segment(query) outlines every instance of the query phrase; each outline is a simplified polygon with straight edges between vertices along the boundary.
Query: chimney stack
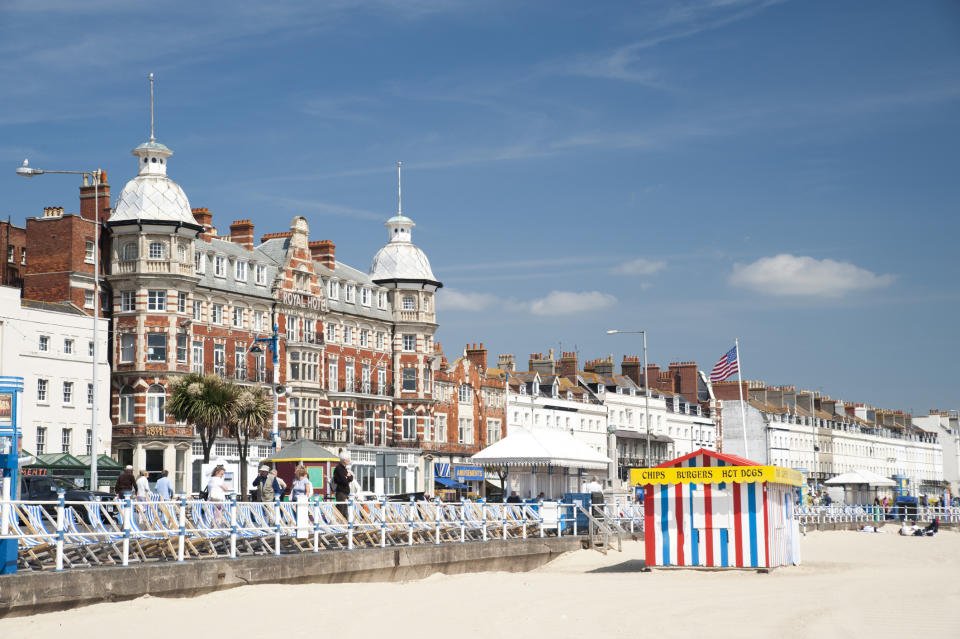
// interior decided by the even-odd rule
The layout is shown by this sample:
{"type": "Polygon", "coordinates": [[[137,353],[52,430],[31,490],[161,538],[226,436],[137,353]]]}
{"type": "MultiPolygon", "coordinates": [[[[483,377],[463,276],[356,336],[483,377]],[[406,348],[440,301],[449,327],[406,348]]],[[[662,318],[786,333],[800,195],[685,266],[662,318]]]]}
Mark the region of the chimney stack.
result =
{"type": "Polygon", "coordinates": [[[578,362],[576,352],[562,352],[558,367],[558,374],[563,377],[570,379],[572,379],[576,377],[578,370],[578,362]]]}
{"type": "Polygon", "coordinates": [[[528,363],[530,372],[537,372],[543,376],[556,374],[556,363],[553,357],[552,347],[546,357],[541,353],[532,353],[528,363]]]}
{"type": "Polygon", "coordinates": [[[483,343],[479,343],[479,349],[477,344],[471,344],[466,350],[466,357],[472,362],[474,366],[478,368],[485,374],[487,369],[487,351],[485,348],[483,343]]]}
{"type": "Polygon", "coordinates": [[[515,359],[513,354],[500,354],[498,357],[498,363],[497,367],[508,372],[515,372],[516,368],[515,363],[515,359]]]}
{"type": "Polygon", "coordinates": [[[243,220],[236,220],[230,226],[230,238],[233,243],[240,244],[249,250],[253,250],[254,234],[254,224],[248,219],[243,220]]]}
{"type": "Polygon", "coordinates": [[[109,217],[111,211],[110,204],[110,187],[107,181],[107,175],[106,171],[101,170],[101,183],[96,187],[89,185],[85,175],[83,184],[80,188],[80,216],[84,219],[101,222],[105,222],[109,217]]]}
{"type": "Polygon", "coordinates": [[[330,269],[335,269],[335,245],[333,241],[327,240],[309,241],[309,247],[313,261],[318,262],[323,266],[330,269]]]}
{"type": "Polygon", "coordinates": [[[63,217],[63,207],[44,207],[44,211],[43,216],[44,218],[63,217]]]}
{"type": "Polygon", "coordinates": [[[203,241],[209,242],[212,238],[216,236],[216,229],[212,227],[212,213],[205,207],[192,209],[192,214],[198,225],[200,225],[203,229],[199,237],[203,241]]]}
{"type": "Polygon", "coordinates": [[[639,386],[643,387],[644,385],[642,366],[639,356],[629,356],[625,355],[621,364],[621,374],[629,378],[639,386]]]}

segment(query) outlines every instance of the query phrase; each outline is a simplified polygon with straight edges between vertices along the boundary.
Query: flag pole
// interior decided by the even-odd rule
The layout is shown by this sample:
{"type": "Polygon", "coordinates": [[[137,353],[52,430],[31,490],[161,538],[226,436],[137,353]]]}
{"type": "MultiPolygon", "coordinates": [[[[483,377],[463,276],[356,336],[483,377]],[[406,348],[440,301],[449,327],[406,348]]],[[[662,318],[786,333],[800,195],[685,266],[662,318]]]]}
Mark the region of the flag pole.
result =
{"type": "Polygon", "coordinates": [[[742,361],[740,357],[738,338],[735,338],[735,346],[737,353],[737,364],[738,384],[742,421],[742,426],[744,449],[744,457],[749,459],[749,455],[746,432],[747,427],[745,413],[745,407],[742,389],[742,379],[741,375],[742,361]]]}

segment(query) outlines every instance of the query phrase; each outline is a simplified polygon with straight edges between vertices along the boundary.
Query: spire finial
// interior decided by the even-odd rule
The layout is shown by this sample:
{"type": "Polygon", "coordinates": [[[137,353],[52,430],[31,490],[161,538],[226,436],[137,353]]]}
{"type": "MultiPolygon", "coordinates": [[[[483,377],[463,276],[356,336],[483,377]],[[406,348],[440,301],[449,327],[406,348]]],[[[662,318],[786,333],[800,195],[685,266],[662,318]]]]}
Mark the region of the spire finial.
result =
{"type": "Polygon", "coordinates": [[[398,160],[397,164],[398,174],[398,215],[402,217],[402,189],[401,172],[402,162],[398,160]]]}
{"type": "Polygon", "coordinates": [[[150,142],[155,142],[154,109],[154,74],[150,73],[148,76],[150,85],[150,142]]]}

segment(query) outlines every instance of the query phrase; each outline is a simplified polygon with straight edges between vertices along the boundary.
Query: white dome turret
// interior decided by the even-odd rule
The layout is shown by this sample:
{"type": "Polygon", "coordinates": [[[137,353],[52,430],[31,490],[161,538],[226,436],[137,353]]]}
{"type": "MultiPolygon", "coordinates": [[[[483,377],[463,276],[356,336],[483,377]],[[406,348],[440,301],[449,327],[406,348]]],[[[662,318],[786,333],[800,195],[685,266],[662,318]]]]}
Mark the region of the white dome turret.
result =
{"type": "Polygon", "coordinates": [[[423,281],[439,285],[432,271],[429,261],[423,251],[414,245],[411,240],[411,231],[415,224],[412,219],[403,215],[401,204],[397,214],[384,223],[388,230],[388,243],[377,252],[371,264],[369,274],[374,281],[396,280],[409,281],[423,281]]]}
{"type": "Polygon", "coordinates": [[[109,220],[110,223],[133,220],[179,222],[193,225],[197,224],[191,212],[189,202],[183,190],[166,175],[166,161],[173,153],[168,147],[152,139],[133,149],[132,154],[138,158],[138,175],[126,184],[117,198],[115,209],[109,220]]]}

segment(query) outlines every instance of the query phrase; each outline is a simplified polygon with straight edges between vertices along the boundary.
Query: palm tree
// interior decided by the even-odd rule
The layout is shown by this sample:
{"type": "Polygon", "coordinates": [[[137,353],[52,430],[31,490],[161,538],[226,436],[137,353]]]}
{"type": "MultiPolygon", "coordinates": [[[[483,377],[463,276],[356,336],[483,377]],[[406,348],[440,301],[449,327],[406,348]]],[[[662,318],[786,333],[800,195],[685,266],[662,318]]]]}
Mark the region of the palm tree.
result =
{"type": "Polygon", "coordinates": [[[235,384],[213,374],[203,375],[191,373],[173,380],[169,386],[171,395],[166,407],[167,412],[178,420],[192,423],[199,433],[205,463],[209,463],[212,447],[220,429],[231,424],[233,405],[239,392],[235,384]]]}
{"type": "Polygon", "coordinates": [[[237,442],[240,461],[240,492],[242,501],[247,499],[247,459],[250,437],[262,437],[265,425],[272,418],[273,410],[272,400],[261,387],[245,388],[239,389],[231,406],[231,414],[232,428],[237,442]]]}

